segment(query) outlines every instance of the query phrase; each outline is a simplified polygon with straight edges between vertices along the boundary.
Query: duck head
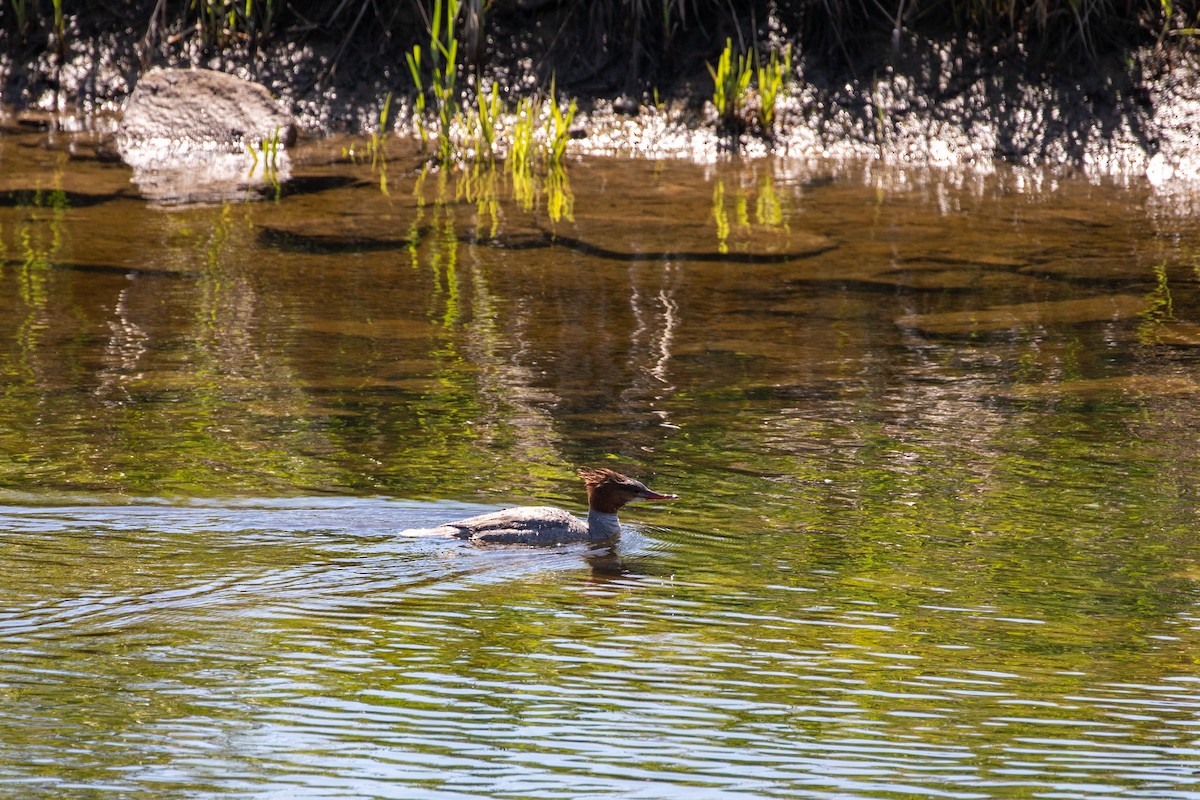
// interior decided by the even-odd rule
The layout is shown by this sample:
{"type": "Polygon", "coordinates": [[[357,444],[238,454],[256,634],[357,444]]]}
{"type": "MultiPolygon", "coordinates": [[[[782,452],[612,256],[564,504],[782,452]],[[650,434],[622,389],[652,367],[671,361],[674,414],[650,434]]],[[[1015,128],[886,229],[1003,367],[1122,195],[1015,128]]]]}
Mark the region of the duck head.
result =
{"type": "Polygon", "coordinates": [[[644,484],[612,470],[604,468],[583,468],[578,471],[579,476],[585,481],[589,502],[589,508],[602,513],[614,514],[627,503],[636,500],[677,500],[679,495],[658,493],[651,490],[644,484]]]}

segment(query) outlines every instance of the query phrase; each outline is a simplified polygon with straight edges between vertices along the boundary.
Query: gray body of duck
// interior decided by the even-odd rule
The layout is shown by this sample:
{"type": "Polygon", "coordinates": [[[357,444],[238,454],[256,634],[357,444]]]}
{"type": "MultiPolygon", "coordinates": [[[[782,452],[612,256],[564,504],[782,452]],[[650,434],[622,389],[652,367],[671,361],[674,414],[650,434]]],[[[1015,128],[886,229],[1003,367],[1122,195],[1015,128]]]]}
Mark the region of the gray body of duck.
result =
{"type": "Polygon", "coordinates": [[[616,511],[632,500],[674,500],[677,496],[653,492],[642,483],[608,469],[583,468],[578,471],[586,486],[589,500],[589,514],[586,522],[563,510],[546,506],[516,507],[475,516],[428,529],[405,532],[409,535],[439,535],[471,540],[478,543],[545,545],[587,541],[598,542],[612,539],[621,533],[616,511]]]}

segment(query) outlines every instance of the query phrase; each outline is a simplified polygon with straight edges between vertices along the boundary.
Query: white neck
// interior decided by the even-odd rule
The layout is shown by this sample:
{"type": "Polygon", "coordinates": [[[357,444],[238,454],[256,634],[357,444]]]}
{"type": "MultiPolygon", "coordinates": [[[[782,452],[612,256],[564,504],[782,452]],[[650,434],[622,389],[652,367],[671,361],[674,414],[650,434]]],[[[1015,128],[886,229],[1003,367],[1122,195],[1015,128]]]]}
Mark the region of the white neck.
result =
{"type": "Polygon", "coordinates": [[[617,515],[613,513],[605,513],[589,508],[588,523],[589,539],[606,539],[614,537],[620,533],[620,526],[617,515]]]}

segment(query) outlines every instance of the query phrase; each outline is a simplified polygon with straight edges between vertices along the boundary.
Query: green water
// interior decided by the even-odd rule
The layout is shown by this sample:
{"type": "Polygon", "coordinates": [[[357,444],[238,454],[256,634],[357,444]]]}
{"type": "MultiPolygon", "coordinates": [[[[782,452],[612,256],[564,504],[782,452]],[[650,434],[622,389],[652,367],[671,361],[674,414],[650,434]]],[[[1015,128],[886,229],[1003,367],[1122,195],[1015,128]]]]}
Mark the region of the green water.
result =
{"type": "Polygon", "coordinates": [[[383,192],[377,169],[341,159],[339,142],[302,146],[288,183],[257,201],[158,208],[143,201],[124,167],[91,156],[91,138],[7,130],[0,147],[0,797],[758,798],[1200,798],[1200,546],[1195,499],[1200,462],[1200,240],[1194,195],[1015,171],[962,175],[779,161],[703,165],[587,160],[570,164],[568,192],[523,205],[504,181],[489,195],[476,176],[420,176],[414,155],[393,152],[383,192]],[[508,504],[549,503],[583,511],[577,465],[611,465],[683,500],[626,509],[626,533],[614,548],[489,548],[395,534],[508,504]]]}

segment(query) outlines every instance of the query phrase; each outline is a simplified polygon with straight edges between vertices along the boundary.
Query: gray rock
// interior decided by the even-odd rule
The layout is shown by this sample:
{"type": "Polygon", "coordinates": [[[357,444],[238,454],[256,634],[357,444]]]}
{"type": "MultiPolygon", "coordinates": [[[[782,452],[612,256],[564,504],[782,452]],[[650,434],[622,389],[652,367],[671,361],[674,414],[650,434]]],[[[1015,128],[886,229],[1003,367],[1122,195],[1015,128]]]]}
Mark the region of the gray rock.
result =
{"type": "Polygon", "coordinates": [[[284,113],[265,87],[224,73],[201,69],[158,69],[144,74],[127,101],[116,140],[118,154],[133,170],[132,180],[146,198],[157,204],[170,205],[252,199],[257,190],[277,187],[291,177],[286,147],[294,142],[296,133],[292,119],[284,113]]]}
{"type": "Polygon", "coordinates": [[[118,142],[122,155],[129,149],[147,145],[168,146],[180,152],[192,150],[235,152],[245,152],[247,146],[255,147],[277,136],[284,147],[295,141],[295,127],[290,117],[284,113],[265,87],[224,73],[202,69],[156,69],[147,73],[140,79],[125,106],[118,142]]]}

